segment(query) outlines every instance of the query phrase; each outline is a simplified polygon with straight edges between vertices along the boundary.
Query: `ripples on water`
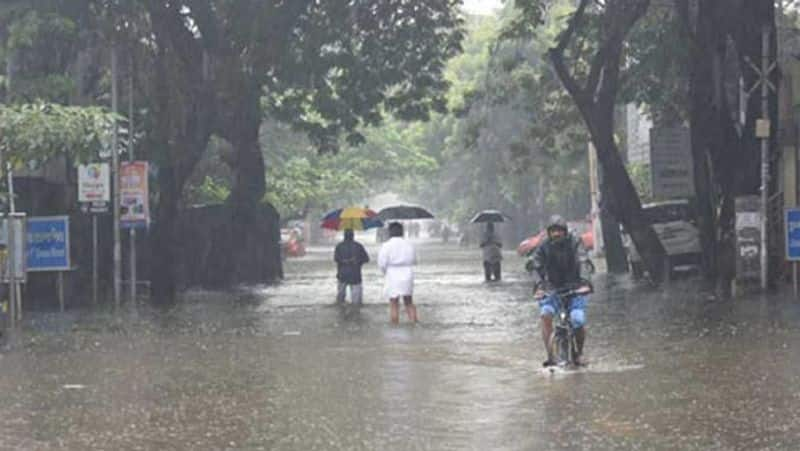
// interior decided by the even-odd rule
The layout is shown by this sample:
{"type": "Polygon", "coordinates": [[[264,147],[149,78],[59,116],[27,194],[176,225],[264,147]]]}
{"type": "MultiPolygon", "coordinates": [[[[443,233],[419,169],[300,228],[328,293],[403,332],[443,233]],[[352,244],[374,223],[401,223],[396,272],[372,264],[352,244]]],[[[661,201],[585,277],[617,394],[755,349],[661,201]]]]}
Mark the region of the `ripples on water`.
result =
{"type": "Polygon", "coordinates": [[[2,355],[0,366],[0,449],[434,449],[800,449],[798,328],[799,308],[778,298],[709,303],[690,280],[658,292],[598,275],[589,313],[588,368],[572,372],[543,372],[537,308],[530,298],[530,283],[515,255],[506,255],[503,283],[484,285],[478,251],[421,245],[415,297],[422,323],[388,325],[388,307],[381,297],[381,279],[373,262],[364,271],[366,305],[359,309],[331,306],[335,293],[334,271],[328,250],[287,262],[287,281],[277,286],[223,293],[191,292],[180,306],[168,312],[154,312],[144,307],[117,320],[107,315],[78,312],[33,316],[16,348],[2,355]]]}

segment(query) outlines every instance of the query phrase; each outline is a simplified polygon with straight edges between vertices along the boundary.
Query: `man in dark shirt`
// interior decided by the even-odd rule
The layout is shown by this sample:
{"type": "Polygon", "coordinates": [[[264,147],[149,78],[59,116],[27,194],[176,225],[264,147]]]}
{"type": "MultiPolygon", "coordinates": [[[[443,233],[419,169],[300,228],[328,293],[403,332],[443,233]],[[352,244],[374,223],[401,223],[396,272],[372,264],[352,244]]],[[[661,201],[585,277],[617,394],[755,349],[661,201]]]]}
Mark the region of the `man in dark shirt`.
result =
{"type": "MultiPolygon", "coordinates": [[[[537,248],[533,256],[533,268],[538,274],[541,280],[546,281],[552,289],[557,290],[568,287],[573,284],[580,283],[581,279],[578,252],[580,241],[570,234],[566,222],[559,216],[554,216],[547,228],[547,240],[537,248]]],[[[557,295],[543,296],[544,292],[534,295],[540,299],[540,314],[542,325],[542,336],[547,353],[547,360],[542,364],[546,367],[556,364],[552,354],[551,339],[553,331],[553,318],[560,309],[560,301],[557,295]]],[[[574,327],[577,347],[577,355],[574,363],[579,365],[583,363],[581,359],[586,337],[586,321],[585,310],[587,299],[583,296],[577,296],[571,302],[569,308],[570,319],[574,327]]]]}
{"type": "Polygon", "coordinates": [[[358,242],[354,240],[354,234],[353,230],[345,230],[344,235],[344,240],[335,247],[334,259],[337,264],[337,276],[338,286],[336,302],[344,304],[345,300],[347,287],[350,286],[351,302],[354,304],[361,304],[363,299],[361,266],[370,260],[365,248],[358,242]]]}

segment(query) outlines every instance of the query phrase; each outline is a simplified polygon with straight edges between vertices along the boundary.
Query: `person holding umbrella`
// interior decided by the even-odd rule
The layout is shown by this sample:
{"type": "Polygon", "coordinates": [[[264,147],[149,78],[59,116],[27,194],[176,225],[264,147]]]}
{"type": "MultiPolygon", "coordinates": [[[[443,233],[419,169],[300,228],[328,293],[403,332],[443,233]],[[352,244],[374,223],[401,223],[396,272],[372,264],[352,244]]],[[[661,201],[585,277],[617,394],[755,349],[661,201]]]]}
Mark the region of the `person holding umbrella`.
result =
{"type": "Polygon", "coordinates": [[[481,240],[480,247],[482,251],[485,280],[486,282],[501,281],[502,242],[495,231],[493,222],[487,222],[485,231],[481,240]]]}
{"type": "Polygon", "coordinates": [[[350,288],[351,303],[355,305],[361,305],[363,301],[363,292],[361,267],[370,260],[368,255],[363,245],[354,239],[354,233],[352,229],[346,229],[344,232],[344,240],[335,246],[334,259],[337,265],[337,295],[336,300],[337,304],[343,304],[345,301],[347,288],[350,288]]]}
{"type": "Polygon", "coordinates": [[[418,319],[416,307],[413,303],[414,266],[416,262],[416,253],[413,245],[403,238],[403,226],[398,222],[391,222],[389,226],[389,240],[382,245],[378,257],[378,265],[385,278],[384,294],[390,301],[390,321],[395,324],[399,322],[399,301],[402,297],[409,321],[416,323],[418,319]]]}
{"type": "Polygon", "coordinates": [[[378,228],[383,226],[383,222],[377,217],[377,213],[366,207],[347,207],[337,209],[329,212],[323,217],[321,227],[330,230],[344,230],[344,241],[337,245],[334,254],[334,259],[337,264],[337,303],[344,303],[346,290],[350,286],[352,304],[361,304],[363,299],[361,283],[361,266],[370,260],[362,245],[354,240],[354,230],[366,230],[372,228],[378,228]]]}
{"type": "Polygon", "coordinates": [[[470,223],[487,223],[485,231],[480,240],[480,247],[482,250],[485,278],[486,282],[495,281],[500,281],[501,277],[501,271],[502,251],[501,253],[502,242],[494,230],[494,222],[504,222],[512,218],[497,210],[484,210],[479,212],[471,219],[470,223]]]}

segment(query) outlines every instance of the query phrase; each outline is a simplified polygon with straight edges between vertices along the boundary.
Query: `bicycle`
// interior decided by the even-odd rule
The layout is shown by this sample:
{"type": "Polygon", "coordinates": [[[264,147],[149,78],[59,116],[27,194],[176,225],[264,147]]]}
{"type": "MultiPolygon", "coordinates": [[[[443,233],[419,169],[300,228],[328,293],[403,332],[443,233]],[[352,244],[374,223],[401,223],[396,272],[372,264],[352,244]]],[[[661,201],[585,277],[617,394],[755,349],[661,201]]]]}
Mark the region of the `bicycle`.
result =
{"type": "Polygon", "coordinates": [[[534,298],[540,301],[551,296],[556,296],[560,305],[553,326],[553,330],[548,345],[550,353],[555,360],[557,366],[563,367],[575,364],[578,353],[575,330],[570,318],[570,308],[572,300],[579,296],[590,295],[593,291],[593,287],[589,281],[582,279],[579,283],[557,290],[543,291],[544,285],[542,281],[537,283],[534,289],[534,294],[542,293],[534,298]]]}

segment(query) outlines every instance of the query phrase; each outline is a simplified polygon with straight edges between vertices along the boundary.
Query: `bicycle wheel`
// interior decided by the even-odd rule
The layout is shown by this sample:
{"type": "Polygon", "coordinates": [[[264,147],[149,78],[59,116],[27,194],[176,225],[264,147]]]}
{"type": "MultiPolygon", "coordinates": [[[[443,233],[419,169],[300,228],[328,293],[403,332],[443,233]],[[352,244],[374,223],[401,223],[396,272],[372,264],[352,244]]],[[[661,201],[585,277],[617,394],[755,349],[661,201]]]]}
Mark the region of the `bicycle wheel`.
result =
{"type": "Polygon", "coordinates": [[[568,363],[577,365],[576,360],[578,356],[577,347],[577,342],[576,337],[571,333],[568,340],[569,348],[568,363]]]}
{"type": "Polygon", "coordinates": [[[594,265],[592,261],[587,259],[581,262],[581,274],[586,276],[590,276],[594,274],[596,270],[594,265]]]}
{"type": "Polygon", "coordinates": [[[558,364],[564,364],[570,362],[570,346],[566,331],[556,329],[552,334],[550,341],[550,346],[551,354],[558,364]]]}

